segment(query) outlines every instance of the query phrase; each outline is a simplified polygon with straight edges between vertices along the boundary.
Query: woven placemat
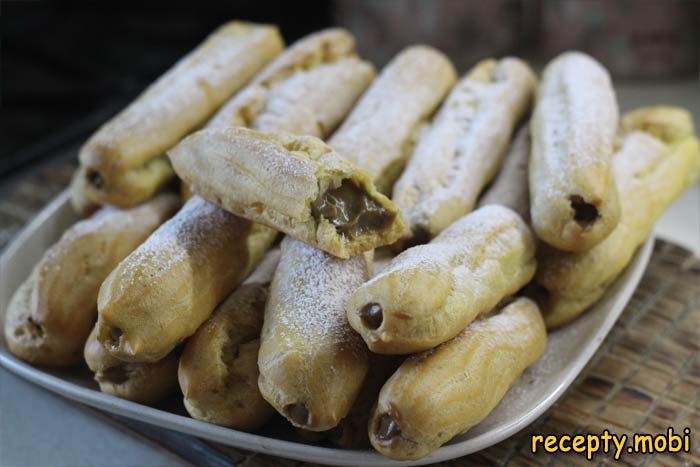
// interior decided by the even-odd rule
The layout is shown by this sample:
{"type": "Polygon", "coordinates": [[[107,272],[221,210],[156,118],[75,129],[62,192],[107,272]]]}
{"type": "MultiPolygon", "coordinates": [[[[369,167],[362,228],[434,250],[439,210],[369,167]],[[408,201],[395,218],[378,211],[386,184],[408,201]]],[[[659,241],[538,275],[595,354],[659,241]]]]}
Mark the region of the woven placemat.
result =
{"type": "MultiPolygon", "coordinates": [[[[649,266],[636,292],[615,326],[591,361],[561,399],[548,411],[531,425],[514,436],[479,453],[436,465],[447,466],[499,465],[504,466],[606,465],[655,466],[700,466],[700,328],[700,260],[686,250],[665,241],[657,241],[649,266]],[[590,462],[581,454],[568,453],[548,454],[541,450],[533,455],[530,450],[532,434],[572,435],[576,434],[601,433],[606,429],[615,434],[652,433],[663,434],[670,426],[679,434],[687,427],[691,429],[691,452],[644,454],[624,453],[619,461],[614,460],[611,454],[597,453],[590,462]]],[[[18,181],[8,196],[0,200],[0,249],[37,212],[67,184],[73,169],[72,164],[60,163],[38,170],[18,181]]],[[[248,467],[267,466],[311,467],[312,464],[218,446],[229,456],[232,464],[248,467]]]]}

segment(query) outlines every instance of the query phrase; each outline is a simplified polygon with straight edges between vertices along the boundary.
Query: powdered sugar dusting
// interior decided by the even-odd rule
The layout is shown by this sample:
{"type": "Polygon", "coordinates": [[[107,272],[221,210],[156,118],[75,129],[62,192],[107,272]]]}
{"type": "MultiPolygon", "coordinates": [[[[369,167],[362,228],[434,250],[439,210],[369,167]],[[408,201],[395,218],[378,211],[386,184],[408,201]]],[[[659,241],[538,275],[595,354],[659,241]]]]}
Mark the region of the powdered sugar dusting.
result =
{"type": "Polygon", "coordinates": [[[121,293],[138,283],[147,282],[155,277],[142,274],[142,269],[146,264],[152,271],[164,271],[176,267],[180,262],[193,260],[201,261],[206,259],[197,257],[197,251],[201,251],[204,244],[210,245],[214,242],[220,242],[222,251],[225,247],[224,238],[216,233],[223,229],[239,229],[249,221],[237,217],[194,195],[176,215],[162,225],[142,244],[120,264],[118,287],[121,293]]]}
{"type": "Polygon", "coordinates": [[[320,348],[326,345],[340,345],[360,350],[364,345],[360,337],[349,325],[344,308],[345,302],[350,293],[365,281],[368,276],[366,260],[362,254],[346,260],[340,259],[299,241],[286,237],[281,246],[282,253],[278,269],[273,280],[265,318],[265,327],[277,337],[283,339],[290,348],[300,343],[307,345],[312,344],[320,348]]]}
{"type": "Polygon", "coordinates": [[[81,161],[88,164],[92,149],[103,147],[114,149],[117,156],[123,156],[121,163],[139,165],[149,159],[162,153],[174,144],[183,136],[199,125],[220,105],[247,81],[279,50],[280,44],[274,28],[247,25],[239,22],[232,22],[216,30],[195,50],[183,58],[144,92],[140,97],[104,126],[89,140],[81,154],[81,161]]]}
{"type": "Polygon", "coordinates": [[[373,281],[393,272],[408,269],[430,270],[435,268],[442,269],[450,269],[460,266],[468,266],[476,273],[487,260],[511,256],[515,250],[522,254],[532,253],[534,249],[534,240],[524,222],[510,209],[497,205],[490,205],[479,209],[455,222],[429,243],[409,248],[393,259],[384,273],[376,276],[373,281]]]}
{"type": "Polygon", "coordinates": [[[566,172],[572,167],[583,167],[593,164],[608,163],[613,149],[613,145],[618,119],[618,109],[610,78],[606,70],[596,61],[582,53],[571,52],[562,54],[549,64],[545,70],[538,94],[538,99],[534,118],[541,120],[543,155],[551,166],[553,172],[566,172]]]}
{"type": "Polygon", "coordinates": [[[514,127],[528,109],[535,84],[534,74],[525,63],[517,59],[507,58],[499,61],[487,60],[479,64],[463,79],[453,89],[424,137],[419,141],[405,171],[395,185],[393,198],[407,220],[411,230],[421,227],[434,235],[461,216],[472,210],[479,194],[496,172],[505,153],[514,127]]]}
{"type": "Polygon", "coordinates": [[[403,161],[408,155],[405,150],[418,124],[430,115],[438,105],[455,80],[455,71],[445,56],[427,47],[416,46],[407,49],[396,57],[383,71],[338,130],[329,141],[330,145],[353,164],[367,171],[375,178],[380,176],[392,165],[403,161]]]}

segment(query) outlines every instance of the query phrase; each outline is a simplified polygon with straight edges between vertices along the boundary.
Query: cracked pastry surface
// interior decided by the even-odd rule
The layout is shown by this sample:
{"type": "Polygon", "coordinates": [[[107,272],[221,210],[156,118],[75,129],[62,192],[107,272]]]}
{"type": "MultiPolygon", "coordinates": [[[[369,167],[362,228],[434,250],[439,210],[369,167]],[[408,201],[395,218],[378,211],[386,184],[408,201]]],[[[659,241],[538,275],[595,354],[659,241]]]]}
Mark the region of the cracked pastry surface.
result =
{"type": "Polygon", "coordinates": [[[241,88],[268,62],[283,49],[283,41],[276,27],[236,21],[232,21],[215,30],[202,44],[178,62],[122,111],[99,129],[81,148],[79,156],[86,182],[86,194],[95,202],[126,206],[138,204],[151,196],[173,177],[173,172],[164,154],[184,136],[201,125],[236,91],[241,88]]]}
{"type": "Polygon", "coordinates": [[[296,136],[285,133],[262,133],[242,128],[214,128],[200,131],[188,137],[168,153],[179,176],[191,185],[198,194],[233,213],[276,229],[341,258],[349,257],[396,240],[403,229],[401,216],[391,201],[376,190],[367,174],[355,168],[320,140],[309,136],[296,136]]]}
{"type": "Polygon", "coordinates": [[[184,397],[184,405],[190,415],[196,419],[245,431],[251,431],[261,426],[273,416],[274,410],[263,398],[258,388],[259,371],[257,363],[264,309],[271,279],[279,259],[279,249],[272,249],[249,278],[220,304],[209,319],[188,340],[179,362],[178,378],[184,397]]]}
{"type": "Polygon", "coordinates": [[[31,363],[47,366],[67,366],[80,362],[83,347],[97,317],[97,297],[101,283],[116,265],[130,253],[179,207],[178,197],[173,194],[161,194],[148,202],[136,207],[123,210],[111,207],[102,208],[89,218],[78,222],[65,231],[60,240],[47,250],[29,277],[16,293],[8,307],[5,323],[5,337],[9,350],[18,357],[31,363]]]}
{"type": "Polygon", "coordinates": [[[121,361],[108,353],[97,339],[97,330],[95,326],[86,342],[84,350],[84,359],[91,371],[95,373],[94,378],[99,385],[101,392],[136,402],[150,405],[158,402],[173,392],[177,387],[177,370],[179,351],[174,350],[162,359],[152,363],[133,363],[121,361]]]}
{"type": "Polygon", "coordinates": [[[137,362],[154,362],[164,357],[177,345],[192,334],[211,314],[217,305],[239,285],[253,269],[276,238],[278,232],[233,215],[198,197],[192,197],[176,215],[160,227],[142,244],[116,267],[103,282],[98,297],[98,339],[110,354],[122,360],[137,362]]]}
{"type": "Polygon", "coordinates": [[[374,78],[375,73],[373,65],[357,57],[353,35],[342,29],[332,28],[305,37],[293,44],[268,65],[245,89],[223,106],[207,124],[208,128],[242,126],[261,131],[287,131],[292,133],[322,137],[329,135],[338,126],[349,110],[374,78]]]}
{"type": "Polygon", "coordinates": [[[413,46],[403,50],[385,67],[340,127],[327,143],[351,163],[369,173],[381,193],[391,193],[392,185],[403,169],[422,126],[438,106],[456,80],[456,73],[448,58],[438,51],[426,46],[413,46]]]}
{"type": "Polygon", "coordinates": [[[488,59],[480,62],[453,88],[433,120],[427,127],[417,143],[404,172],[394,186],[392,199],[403,214],[407,227],[401,241],[408,244],[428,241],[453,222],[473,210],[480,193],[496,174],[510,142],[513,130],[529,109],[536,83],[535,75],[526,63],[516,58],[505,58],[500,60],[488,59]]]}
{"type": "Polygon", "coordinates": [[[265,312],[258,362],[260,373],[258,384],[263,397],[295,426],[314,431],[324,431],[335,427],[348,413],[360,390],[368,368],[368,352],[360,337],[348,324],[343,306],[349,292],[364,282],[369,276],[369,259],[364,255],[341,259],[292,238],[286,236],[281,243],[281,257],[271,285],[265,312]]]}
{"type": "MultiPolygon", "coordinates": [[[[160,279],[152,281],[148,290],[124,294],[123,298],[111,300],[111,314],[122,317],[139,335],[133,337],[139,346],[153,344],[152,348],[133,353],[114,347],[109,349],[124,359],[156,359],[187,334],[193,333],[199,324],[209,316],[217,304],[227,296],[243,278],[237,275],[255,265],[247,265],[246,260],[261,257],[278,236],[275,230],[231,215],[219,207],[194,196],[166,227],[174,231],[167,235],[165,251],[157,251],[161,240],[154,240],[149,244],[153,251],[146,255],[132,257],[128,268],[115,273],[110,283],[115,290],[130,290],[134,275],[128,270],[143,270],[155,274],[153,257],[160,268],[157,273],[160,279]],[[158,333],[165,310],[173,311],[167,324],[168,334],[160,343],[151,342],[158,333]],[[242,253],[241,258],[234,261],[235,267],[226,267],[226,255],[242,253]],[[198,281],[206,281],[207,274],[213,276],[212,284],[204,283],[201,287],[198,281]],[[145,310],[144,315],[151,318],[138,318],[137,310],[145,310]],[[204,209],[201,215],[195,214],[198,209],[204,209]],[[209,286],[217,290],[212,295],[209,286]]],[[[326,63],[335,63],[354,52],[354,39],[347,32],[340,30],[329,30],[302,39],[285,51],[255,79],[249,88],[252,94],[262,96],[254,108],[227,104],[208,125],[211,129],[240,123],[239,116],[246,117],[241,123],[254,125],[260,118],[266,121],[268,130],[294,130],[296,120],[295,112],[285,113],[286,118],[268,118],[267,103],[275,100],[268,94],[259,94],[261,83],[284,83],[301,73],[310,72],[326,63]]],[[[304,107],[309,112],[321,112],[323,125],[316,127],[323,137],[339,123],[354,101],[350,97],[333,101],[337,87],[318,82],[315,87],[299,86],[294,99],[301,103],[326,101],[324,110],[311,106],[304,107]]],[[[363,92],[356,83],[371,79],[372,69],[367,63],[350,69],[362,76],[354,78],[352,90],[344,90],[345,96],[363,92]]],[[[324,72],[310,75],[315,79],[330,79],[338,74],[332,69],[330,75],[324,72]]],[[[308,82],[308,75],[305,77],[294,82],[308,82]]],[[[232,101],[247,102],[234,97],[232,101]]],[[[121,340],[121,336],[115,334],[115,340],[121,340]]],[[[99,338],[106,340],[108,333],[99,338]]]]}
{"type": "Polygon", "coordinates": [[[379,452],[393,459],[402,460],[418,459],[437,449],[456,435],[466,431],[484,419],[496,406],[525,369],[537,360],[545,351],[547,337],[544,323],[536,304],[527,298],[518,298],[498,313],[473,322],[455,337],[442,345],[408,358],[389,379],[382,389],[368,425],[368,431],[371,443],[379,452]]]}
{"type": "Polygon", "coordinates": [[[581,253],[568,253],[549,248],[538,252],[539,266],[535,279],[537,286],[534,295],[540,305],[548,327],[552,328],[564,325],[578,316],[598,300],[629,263],[638,247],[643,243],[651,232],[656,221],[667,207],[689,186],[697,180],[700,169],[700,152],[697,138],[692,135],[692,120],[689,113],[683,109],[667,107],[661,114],[658,108],[642,108],[625,115],[623,122],[635,120],[635,124],[621,124],[621,147],[613,158],[613,166],[620,196],[621,215],[619,224],[607,238],[591,249],[581,253]],[[657,138],[662,135],[678,135],[667,137],[667,142],[657,138]],[[656,130],[666,128],[661,132],[656,130]]]}
{"type": "Polygon", "coordinates": [[[431,348],[455,336],[480,314],[493,308],[503,298],[517,291],[531,279],[535,272],[535,242],[529,228],[516,213],[502,206],[490,205],[479,209],[465,216],[450,226],[429,243],[409,248],[394,258],[385,270],[355,290],[346,303],[347,316],[350,324],[363,338],[371,351],[384,354],[407,354],[431,348]]]}
{"type": "Polygon", "coordinates": [[[535,108],[530,123],[532,149],[529,167],[529,182],[532,226],[539,238],[558,249],[568,251],[583,251],[589,249],[609,235],[619,221],[620,209],[611,160],[615,133],[618,125],[618,107],[610,78],[606,70],[592,58],[580,52],[565,52],[549,63],[545,69],[538,90],[535,108]]]}

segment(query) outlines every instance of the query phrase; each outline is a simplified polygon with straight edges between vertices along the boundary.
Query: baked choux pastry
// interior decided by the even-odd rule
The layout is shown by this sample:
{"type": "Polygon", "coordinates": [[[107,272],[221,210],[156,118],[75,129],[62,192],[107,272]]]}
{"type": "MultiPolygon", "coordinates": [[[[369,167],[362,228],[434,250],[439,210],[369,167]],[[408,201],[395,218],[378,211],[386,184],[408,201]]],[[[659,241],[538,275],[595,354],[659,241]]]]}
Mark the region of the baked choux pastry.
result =
{"type": "Polygon", "coordinates": [[[345,304],[349,323],[363,338],[371,351],[384,354],[408,354],[432,348],[454,337],[481,313],[489,311],[504,298],[514,293],[530,281],[535,271],[535,241],[528,227],[516,213],[502,206],[490,205],[479,209],[458,220],[427,244],[409,248],[394,258],[387,269],[356,289],[345,304]]]}
{"type": "Polygon", "coordinates": [[[81,362],[83,347],[97,317],[97,298],[100,285],[114,267],[136,248],[163,222],[178,208],[179,201],[176,195],[164,193],[139,206],[123,210],[105,206],[89,218],[78,222],[64,232],[59,241],[46,251],[30,276],[15,294],[7,310],[5,322],[5,337],[9,350],[18,357],[33,364],[48,366],[68,366],[81,362]]]}
{"type": "Polygon", "coordinates": [[[121,262],[109,275],[101,286],[98,299],[99,316],[97,325],[98,339],[109,353],[121,360],[133,362],[155,362],[165,357],[176,346],[195,332],[200,325],[209,318],[215,307],[241,283],[258,263],[277,236],[276,231],[235,216],[198,197],[194,197],[172,218],[155,231],[143,244],[121,262]]]}
{"type": "Polygon", "coordinates": [[[389,379],[382,389],[368,425],[371,444],[381,453],[395,460],[414,460],[426,456],[457,435],[466,431],[483,420],[495,408],[512,385],[527,367],[536,361],[545,352],[547,336],[545,326],[536,304],[527,298],[519,298],[505,307],[500,313],[474,321],[454,338],[436,348],[408,358],[389,379]]]}
{"type": "Polygon", "coordinates": [[[369,368],[361,389],[353,405],[348,413],[336,427],[325,433],[325,438],[332,444],[341,448],[350,449],[369,448],[370,444],[367,429],[368,422],[374,405],[381,389],[388,379],[403,361],[402,357],[374,354],[370,354],[369,368]]]}
{"type": "Polygon", "coordinates": [[[361,389],[368,367],[368,351],[361,338],[349,325],[344,310],[344,303],[349,292],[363,283],[370,275],[367,255],[360,255],[343,260],[289,237],[282,240],[280,261],[271,284],[265,312],[258,362],[260,372],[259,387],[263,397],[295,426],[313,431],[326,431],[336,426],[348,413],[361,389]]]}
{"type": "Polygon", "coordinates": [[[578,316],[599,299],[629,263],[637,249],[651,233],[656,221],[667,207],[689,186],[697,180],[700,169],[700,153],[697,137],[688,136],[687,128],[693,128],[691,116],[684,109],[668,108],[661,112],[656,108],[643,108],[626,115],[622,122],[630,122],[629,116],[634,116],[634,125],[622,125],[622,146],[613,158],[613,167],[621,204],[621,218],[619,224],[606,239],[588,251],[577,253],[566,253],[550,248],[538,252],[539,264],[535,280],[535,294],[549,328],[564,325],[578,316]],[[657,137],[664,137],[668,142],[657,137]]]}
{"type": "MultiPolygon", "coordinates": [[[[131,265],[115,273],[110,282],[113,289],[127,291],[121,299],[106,299],[105,306],[111,309],[115,316],[122,316],[138,336],[132,336],[136,345],[154,345],[135,353],[124,348],[107,345],[108,350],[118,357],[127,360],[154,360],[167,353],[169,347],[195,331],[214,309],[240,282],[277,237],[275,230],[230,215],[218,206],[205,202],[198,196],[193,196],[173,219],[164,226],[163,233],[170,231],[167,251],[156,251],[161,240],[154,240],[151,244],[156,262],[149,255],[133,256],[130,260],[131,265]],[[128,293],[133,271],[154,269],[154,263],[161,263],[158,278],[137,294],[128,293]],[[166,311],[171,318],[169,330],[172,334],[168,339],[150,339],[159,333],[160,318],[166,311]],[[152,318],[144,319],[137,316],[139,311],[148,310],[144,315],[152,318]],[[195,266],[183,270],[181,261],[195,266]],[[179,301],[183,294],[191,298],[189,302],[179,301]],[[215,278],[211,283],[206,282],[208,274],[215,278]],[[190,277],[200,278],[203,286],[190,277]],[[178,235],[189,240],[176,241],[178,235]],[[218,290],[214,295],[210,291],[213,286],[218,290]],[[233,259],[238,253],[242,254],[238,261],[233,259]],[[120,309],[128,303],[129,310],[120,309]]],[[[236,106],[226,105],[208,125],[209,131],[223,131],[228,125],[251,124],[264,120],[268,131],[293,130],[298,119],[293,112],[285,114],[287,118],[272,118],[271,110],[265,110],[273,99],[270,85],[291,79],[307,83],[309,72],[317,67],[320,71],[327,61],[351,55],[354,44],[351,36],[343,31],[331,30],[304,38],[284,52],[249,87],[268,93],[259,110],[252,111],[242,106],[243,121],[237,120],[236,106]]],[[[353,99],[345,98],[335,102],[333,94],[339,90],[332,85],[317,83],[315,87],[303,86],[299,95],[293,97],[301,103],[326,101],[326,108],[305,107],[306,111],[318,110],[315,120],[324,123],[317,127],[321,137],[326,137],[350,109],[353,99]]],[[[327,74],[313,74],[317,78],[323,75],[327,79],[346,75],[332,70],[327,74]]],[[[369,78],[368,65],[350,67],[369,78]]],[[[352,88],[359,94],[361,90],[354,84],[352,88]]],[[[100,339],[107,339],[106,334],[100,334],[100,339]]],[[[269,108],[273,109],[278,106],[270,104],[269,108]]]]}
{"type": "Polygon", "coordinates": [[[242,126],[261,131],[287,131],[295,134],[322,137],[329,135],[339,124],[374,78],[375,72],[373,65],[357,57],[353,35],[342,29],[332,28],[304,37],[290,46],[257,75],[252,83],[223,106],[207,124],[208,128],[242,126]]]}
{"type": "Polygon", "coordinates": [[[287,133],[263,133],[239,127],[203,129],[189,136],[168,153],[179,177],[191,185],[196,193],[230,212],[280,231],[341,258],[347,258],[378,246],[392,243],[398,238],[404,227],[399,213],[393,203],[385,196],[377,191],[368,174],[354,167],[319,139],[309,136],[297,136],[287,133]]]}
{"type": "Polygon", "coordinates": [[[175,350],[162,359],[152,363],[134,363],[124,362],[114,357],[107,352],[97,339],[97,332],[96,327],[91,333],[85,345],[84,356],[86,362],[91,371],[95,373],[94,379],[99,385],[101,392],[125,399],[144,404],[152,405],[169,395],[177,389],[177,368],[179,351],[175,350]]]}
{"type": "Polygon", "coordinates": [[[405,49],[388,64],[360,100],[347,118],[328,142],[336,151],[354,165],[368,172],[379,190],[384,193],[391,193],[392,185],[403,169],[422,126],[434,112],[456,80],[456,72],[448,58],[440,52],[427,46],[413,46],[405,49]]]}
{"type": "Polygon", "coordinates": [[[400,210],[407,226],[401,242],[408,245],[427,242],[456,220],[473,210],[480,193],[496,174],[510,143],[514,129],[530,109],[536,82],[535,74],[523,60],[508,57],[500,60],[486,59],[477,64],[452,90],[437,114],[418,142],[405,170],[394,186],[392,199],[400,210]]]}
{"type": "Polygon", "coordinates": [[[247,280],[217,307],[213,314],[188,340],[179,362],[178,376],[186,409],[193,418],[211,423],[241,430],[250,431],[260,427],[275,413],[273,408],[264,400],[258,388],[259,371],[257,364],[264,310],[270,282],[279,258],[279,249],[269,250],[265,258],[247,280]]]}
{"type": "Polygon", "coordinates": [[[591,57],[579,52],[566,52],[550,62],[545,69],[538,90],[535,108],[530,124],[532,149],[529,167],[529,179],[531,222],[538,237],[557,249],[576,252],[590,249],[611,233],[619,221],[620,207],[612,167],[613,144],[618,124],[618,109],[612,84],[607,71],[591,57]]]}
{"type": "Polygon", "coordinates": [[[530,214],[528,175],[528,165],[530,154],[530,134],[528,125],[523,125],[517,132],[512,142],[498,175],[479,199],[478,208],[491,204],[498,204],[509,208],[519,214],[524,221],[529,222],[530,214]]]}
{"type": "Polygon", "coordinates": [[[185,135],[202,126],[221,105],[252,78],[267,63],[283,49],[283,41],[276,27],[236,21],[231,21],[218,28],[200,45],[176,64],[147,89],[131,104],[100,128],[81,148],[79,156],[84,175],[87,197],[94,202],[125,206],[132,206],[149,198],[174,176],[164,152],[172,147],[185,135]]]}

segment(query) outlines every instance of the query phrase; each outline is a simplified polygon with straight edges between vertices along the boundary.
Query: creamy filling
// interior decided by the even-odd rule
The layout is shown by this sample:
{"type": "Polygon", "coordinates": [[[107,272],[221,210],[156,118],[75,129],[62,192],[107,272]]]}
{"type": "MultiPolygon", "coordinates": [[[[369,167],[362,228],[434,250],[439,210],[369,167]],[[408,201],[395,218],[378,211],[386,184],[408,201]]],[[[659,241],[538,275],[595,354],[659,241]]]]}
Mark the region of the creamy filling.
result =
{"type": "Polygon", "coordinates": [[[599,211],[595,205],[587,202],[579,195],[571,195],[569,198],[571,207],[574,212],[574,219],[584,230],[588,230],[600,217],[599,211]]]}
{"type": "Polygon", "coordinates": [[[312,214],[317,220],[325,219],[335,226],[337,233],[353,238],[370,231],[380,230],[390,224],[394,218],[394,214],[389,212],[373,199],[368,194],[349,179],[344,179],[339,187],[328,190],[317,198],[312,205],[312,214]]]}

